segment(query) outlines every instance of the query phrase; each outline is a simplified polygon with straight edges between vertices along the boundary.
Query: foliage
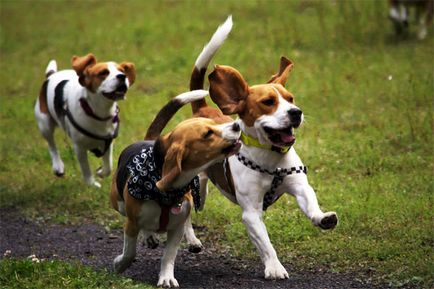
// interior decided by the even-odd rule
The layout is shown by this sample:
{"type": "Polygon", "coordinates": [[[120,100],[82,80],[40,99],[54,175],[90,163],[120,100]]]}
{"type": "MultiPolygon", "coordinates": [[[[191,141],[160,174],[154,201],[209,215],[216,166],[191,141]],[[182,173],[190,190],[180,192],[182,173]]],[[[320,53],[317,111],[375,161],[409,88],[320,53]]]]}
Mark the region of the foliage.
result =
{"type": "Polygon", "coordinates": [[[77,263],[68,263],[57,261],[41,261],[4,259],[0,263],[0,288],[17,289],[26,288],[30,289],[37,288],[42,288],[53,289],[62,288],[66,289],[71,288],[81,288],[122,289],[126,288],[133,289],[145,289],[156,288],[140,284],[136,284],[130,279],[117,277],[105,271],[96,272],[89,268],[77,263]]]}

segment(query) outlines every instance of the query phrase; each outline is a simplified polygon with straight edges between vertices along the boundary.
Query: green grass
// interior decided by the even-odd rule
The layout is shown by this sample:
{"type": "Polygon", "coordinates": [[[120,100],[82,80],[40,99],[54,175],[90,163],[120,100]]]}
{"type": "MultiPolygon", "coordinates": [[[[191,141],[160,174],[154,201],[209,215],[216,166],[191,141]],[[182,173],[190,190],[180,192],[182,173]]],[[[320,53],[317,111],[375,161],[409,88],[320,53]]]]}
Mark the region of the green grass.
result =
{"type": "Polygon", "coordinates": [[[0,261],[0,288],[15,289],[20,289],[24,288],[31,289],[41,288],[54,289],[82,288],[121,289],[127,288],[134,289],[150,289],[154,287],[136,283],[130,279],[117,277],[105,271],[94,272],[91,268],[83,266],[78,263],[68,263],[57,261],[42,261],[37,263],[30,260],[16,260],[9,259],[0,261]]]}
{"type": "MultiPolygon", "coordinates": [[[[55,58],[61,68],[69,68],[72,54],[82,55],[91,51],[101,60],[131,61],[135,63],[138,75],[126,101],[120,103],[122,123],[114,154],[115,160],[124,146],[142,138],[148,125],[159,109],[169,98],[187,89],[191,68],[198,54],[215,29],[229,14],[233,14],[235,24],[232,33],[212,63],[231,65],[240,70],[250,84],[263,83],[277,70],[279,57],[284,54],[296,63],[287,87],[296,97],[296,101],[306,114],[306,123],[298,132],[297,151],[310,170],[309,177],[323,209],[337,211],[341,222],[335,231],[324,232],[313,227],[300,211],[292,197],[286,196],[266,212],[265,219],[272,241],[281,259],[297,268],[329,268],[334,271],[369,272],[372,279],[398,285],[409,283],[428,288],[434,283],[433,228],[433,54],[432,30],[427,41],[417,41],[413,36],[399,40],[394,37],[388,20],[386,3],[375,1],[271,1],[101,2],[97,1],[75,2],[1,2],[0,24],[1,71],[0,102],[1,149],[0,170],[0,206],[15,206],[30,216],[46,218],[58,223],[73,223],[88,219],[112,228],[121,226],[121,218],[108,207],[109,180],[104,180],[102,190],[84,187],[70,143],[59,130],[56,137],[66,168],[66,178],[56,179],[51,173],[51,165],[45,142],[39,135],[33,115],[33,105],[43,79],[44,70],[49,60],[55,58]]],[[[208,227],[208,231],[200,235],[206,246],[224,248],[237,257],[259,259],[241,222],[241,209],[229,202],[212,187],[205,211],[194,216],[194,223],[208,227]]],[[[190,108],[184,108],[166,128],[190,116],[190,108]]],[[[92,157],[93,168],[99,166],[98,161],[92,157]]]]}

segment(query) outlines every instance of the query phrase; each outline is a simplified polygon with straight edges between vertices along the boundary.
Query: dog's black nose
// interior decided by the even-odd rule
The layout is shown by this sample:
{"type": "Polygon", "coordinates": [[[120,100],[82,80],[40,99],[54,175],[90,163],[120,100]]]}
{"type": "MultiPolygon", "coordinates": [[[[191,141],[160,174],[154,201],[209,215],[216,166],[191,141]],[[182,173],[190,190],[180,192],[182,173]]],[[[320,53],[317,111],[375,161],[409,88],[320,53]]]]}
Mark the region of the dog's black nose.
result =
{"type": "Polygon", "coordinates": [[[298,126],[300,124],[301,120],[302,112],[301,110],[296,108],[293,108],[288,111],[288,112],[290,119],[292,123],[297,124],[296,126],[298,126]]]}
{"type": "Polygon", "coordinates": [[[239,132],[240,130],[240,126],[236,121],[234,124],[233,122],[232,129],[234,132],[239,132]]]}
{"type": "Polygon", "coordinates": [[[125,82],[126,76],[125,74],[119,74],[115,76],[117,77],[116,78],[123,82],[124,80],[125,82]]]}

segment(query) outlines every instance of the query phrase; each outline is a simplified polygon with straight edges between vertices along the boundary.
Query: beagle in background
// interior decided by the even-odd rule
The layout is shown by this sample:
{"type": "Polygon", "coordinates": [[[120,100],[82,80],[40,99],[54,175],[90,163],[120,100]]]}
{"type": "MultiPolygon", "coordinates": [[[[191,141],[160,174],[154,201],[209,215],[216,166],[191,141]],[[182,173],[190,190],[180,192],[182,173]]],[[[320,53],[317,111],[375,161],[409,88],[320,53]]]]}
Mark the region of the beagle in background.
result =
{"type": "MultiPolygon", "coordinates": [[[[309,185],[306,168],[293,147],[296,139],[294,130],[301,126],[304,117],[300,108],[295,104],[294,95],[285,88],[287,78],[294,64],[283,56],[280,61],[280,69],[267,83],[251,86],[236,69],[229,66],[217,65],[209,76],[211,98],[218,106],[220,110],[208,106],[203,98],[192,103],[193,116],[207,117],[221,123],[232,120],[227,115],[238,114],[241,131],[241,140],[243,144],[239,152],[235,155],[228,157],[225,162],[208,168],[201,176],[201,198],[205,198],[207,191],[206,182],[208,177],[228,199],[242,207],[242,220],[246,227],[250,238],[258,250],[265,268],[264,273],[266,279],[281,279],[288,278],[288,273],[280,262],[272,245],[262,218],[264,211],[284,194],[288,193],[295,197],[301,209],[314,225],[326,230],[334,228],[339,220],[335,212],[323,212],[320,208],[313,188],[309,185]]],[[[233,20],[229,19],[218,29],[198,57],[192,73],[190,85],[190,89],[202,89],[204,82],[204,78],[209,62],[231,30],[233,20]]],[[[187,240],[197,240],[192,228],[186,228],[187,240]]]]}
{"type": "Polygon", "coordinates": [[[433,22],[434,6],[434,0],[389,0],[389,17],[392,21],[394,25],[395,30],[398,35],[405,33],[409,27],[409,16],[411,11],[415,12],[414,18],[417,23],[418,27],[417,37],[422,40],[426,38],[428,31],[433,22]]]}
{"type": "Polygon", "coordinates": [[[87,152],[91,151],[98,157],[102,157],[102,165],[97,171],[98,176],[103,177],[110,175],[112,168],[113,139],[117,137],[119,128],[119,111],[116,101],[124,99],[128,89],[135,81],[135,65],[126,61],[120,64],[113,62],[98,62],[92,53],[82,57],[72,56],[72,70],[57,71],[56,61],[51,60],[46,69],[46,79],[41,88],[34,110],[40,132],[48,143],[53,172],[58,176],[64,176],[64,164],[59,155],[54,139],[54,131],[56,126],[60,126],[72,140],[74,150],[78,159],[83,177],[86,184],[99,187],[101,186],[94,178],[88,162],[87,152]]]}
{"type": "Polygon", "coordinates": [[[121,273],[131,264],[136,254],[136,244],[139,231],[143,231],[149,246],[154,246],[153,233],[167,233],[167,241],[161,263],[159,278],[157,286],[172,287],[179,287],[178,283],[174,276],[174,264],[178,248],[184,233],[185,222],[188,220],[192,206],[198,207],[200,203],[198,173],[205,170],[216,162],[220,162],[237,152],[242,144],[239,142],[240,126],[235,121],[219,124],[208,118],[194,118],[186,120],[178,124],[173,131],[163,136],[159,136],[162,130],[170,119],[183,104],[203,98],[209,92],[202,90],[197,90],[177,96],[162,109],[151,124],[144,141],[137,142],[124,149],[120,156],[117,170],[113,178],[110,198],[112,207],[126,217],[126,221],[124,229],[124,240],[123,253],[114,259],[114,267],[116,272],[121,273]]]}

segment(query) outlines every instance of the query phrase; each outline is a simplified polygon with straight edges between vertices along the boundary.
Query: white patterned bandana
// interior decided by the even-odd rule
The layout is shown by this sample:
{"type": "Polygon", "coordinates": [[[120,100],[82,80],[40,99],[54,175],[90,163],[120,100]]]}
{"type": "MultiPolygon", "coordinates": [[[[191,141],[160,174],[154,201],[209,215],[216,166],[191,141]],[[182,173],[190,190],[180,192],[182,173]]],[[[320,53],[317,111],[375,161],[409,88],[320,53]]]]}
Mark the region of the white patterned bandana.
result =
{"type": "Polygon", "coordinates": [[[156,167],[154,159],[153,146],[147,146],[149,147],[144,147],[128,161],[126,167],[129,173],[130,177],[128,181],[128,191],[131,196],[137,199],[144,200],[152,200],[156,201],[163,206],[173,206],[182,203],[184,195],[191,190],[196,211],[200,205],[200,192],[199,177],[195,176],[190,183],[183,187],[178,189],[166,192],[160,191],[155,184],[161,179],[161,175],[156,167]]]}

